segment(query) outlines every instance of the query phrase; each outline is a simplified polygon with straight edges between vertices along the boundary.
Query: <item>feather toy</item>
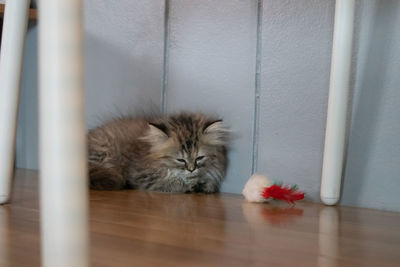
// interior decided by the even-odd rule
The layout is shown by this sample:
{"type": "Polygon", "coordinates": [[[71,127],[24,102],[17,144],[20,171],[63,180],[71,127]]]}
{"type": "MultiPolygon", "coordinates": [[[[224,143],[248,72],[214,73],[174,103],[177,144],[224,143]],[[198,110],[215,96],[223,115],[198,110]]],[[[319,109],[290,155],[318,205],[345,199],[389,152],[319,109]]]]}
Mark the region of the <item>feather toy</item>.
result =
{"type": "Polygon", "coordinates": [[[304,199],[305,192],[299,191],[297,185],[291,186],[280,184],[275,184],[269,180],[267,176],[256,174],[249,179],[244,188],[242,192],[248,202],[267,202],[273,199],[278,200],[282,200],[292,204],[296,201],[304,199]]]}
{"type": "Polygon", "coordinates": [[[276,200],[283,200],[287,202],[292,204],[296,201],[303,199],[304,199],[304,192],[298,191],[297,190],[297,185],[292,186],[292,187],[288,186],[284,186],[281,184],[278,185],[276,184],[271,185],[273,186],[265,187],[261,194],[266,199],[272,198],[276,200]]]}

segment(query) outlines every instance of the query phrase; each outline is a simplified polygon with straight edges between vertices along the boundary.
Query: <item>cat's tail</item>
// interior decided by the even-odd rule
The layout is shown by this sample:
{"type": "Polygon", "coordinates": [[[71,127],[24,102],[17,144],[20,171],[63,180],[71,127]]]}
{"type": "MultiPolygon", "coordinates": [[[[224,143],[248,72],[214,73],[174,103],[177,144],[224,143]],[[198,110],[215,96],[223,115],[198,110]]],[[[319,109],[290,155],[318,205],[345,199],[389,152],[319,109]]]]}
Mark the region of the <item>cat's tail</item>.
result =
{"type": "Polygon", "coordinates": [[[89,171],[90,189],[99,190],[120,190],[125,188],[126,183],[120,172],[111,168],[107,168],[100,166],[96,164],[89,164],[89,171]]]}

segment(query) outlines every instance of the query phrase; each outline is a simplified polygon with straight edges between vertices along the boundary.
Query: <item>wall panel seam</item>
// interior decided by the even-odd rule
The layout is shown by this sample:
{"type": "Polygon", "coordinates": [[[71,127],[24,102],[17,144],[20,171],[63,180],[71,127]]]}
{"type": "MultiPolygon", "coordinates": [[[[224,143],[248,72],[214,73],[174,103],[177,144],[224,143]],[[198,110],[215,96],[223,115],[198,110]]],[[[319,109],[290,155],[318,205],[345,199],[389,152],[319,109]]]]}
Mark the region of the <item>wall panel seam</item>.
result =
{"type": "Polygon", "coordinates": [[[165,0],[164,11],[164,32],[163,53],[163,73],[162,82],[161,103],[161,109],[162,113],[166,113],[167,111],[167,101],[168,81],[168,77],[169,49],[169,26],[170,0],[165,0]]]}
{"type": "Polygon", "coordinates": [[[255,89],[254,102],[253,125],[252,150],[252,155],[251,174],[257,172],[258,154],[259,129],[260,105],[261,78],[261,71],[262,49],[262,28],[263,6],[263,0],[257,0],[257,21],[256,25],[257,29],[256,38],[256,55],[255,78],[255,89]]]}

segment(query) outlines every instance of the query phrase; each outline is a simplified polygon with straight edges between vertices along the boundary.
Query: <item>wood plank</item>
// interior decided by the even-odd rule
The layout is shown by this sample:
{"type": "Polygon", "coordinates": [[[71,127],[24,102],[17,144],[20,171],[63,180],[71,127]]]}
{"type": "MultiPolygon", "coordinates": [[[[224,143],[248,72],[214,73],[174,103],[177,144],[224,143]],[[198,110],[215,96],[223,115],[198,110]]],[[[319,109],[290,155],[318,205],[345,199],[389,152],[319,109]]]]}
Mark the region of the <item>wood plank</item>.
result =
{"type": "MultiPolygon", "coordinates": [[[[400,213],[345,207],[326,207],[319,204],[300,202],[294,208],[283,204],[256,204],[246,203],[240,195],[229,194],[202,195],[153,193],[130,190],[112,192],[100,191],[90,191],[91,266],[151,266],[155,265],[172,266],[304,266],[398,266],[400,259],[400,213]]],[[[40,246],[37,171],[17,169],[12,204],[0,206],[0,266],[40,266],[40,246]]]]}

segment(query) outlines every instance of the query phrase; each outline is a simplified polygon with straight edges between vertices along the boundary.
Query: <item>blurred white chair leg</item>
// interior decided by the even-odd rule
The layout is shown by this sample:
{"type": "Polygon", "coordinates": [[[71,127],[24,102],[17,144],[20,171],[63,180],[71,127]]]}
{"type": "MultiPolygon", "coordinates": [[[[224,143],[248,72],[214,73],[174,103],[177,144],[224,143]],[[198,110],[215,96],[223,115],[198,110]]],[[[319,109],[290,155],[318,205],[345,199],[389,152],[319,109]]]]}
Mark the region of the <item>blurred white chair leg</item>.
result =
{"type": "Polygon", "coordinates": [[[345,143],[346,121],[350,80],[351,57],[353,33],[355,0],[336,0],[334,31],[332,54],[330,83],[326,129],[324,153],[320,194],[322,202],[328,205],[335,205],[339,200],[342,175],[345,143]]]}
{"type": "Polygon", "coordinates": [[[30,0],[19,0],[17,1],[7,1],[4,17],[3,28],[3,33],[1,45],[0,68],[0,204],[4,204],[9,200],[11,188],[11,184],[14,166],[15,142],[20,85],[22,70],[23,55],[24,43],[27,27],[29,7],[30,0]]]}
{"type": "Polygon", "coordinates": [[[88,189],[86,155],[86,146],[83,89],[83,41],[82,0],[40,0],[39,5],[39,45],[40,121],[40,188],[42,251],[42,262],[44,266],[50,267],[61,266],[89,266],[88,229],[88,189]]]}

